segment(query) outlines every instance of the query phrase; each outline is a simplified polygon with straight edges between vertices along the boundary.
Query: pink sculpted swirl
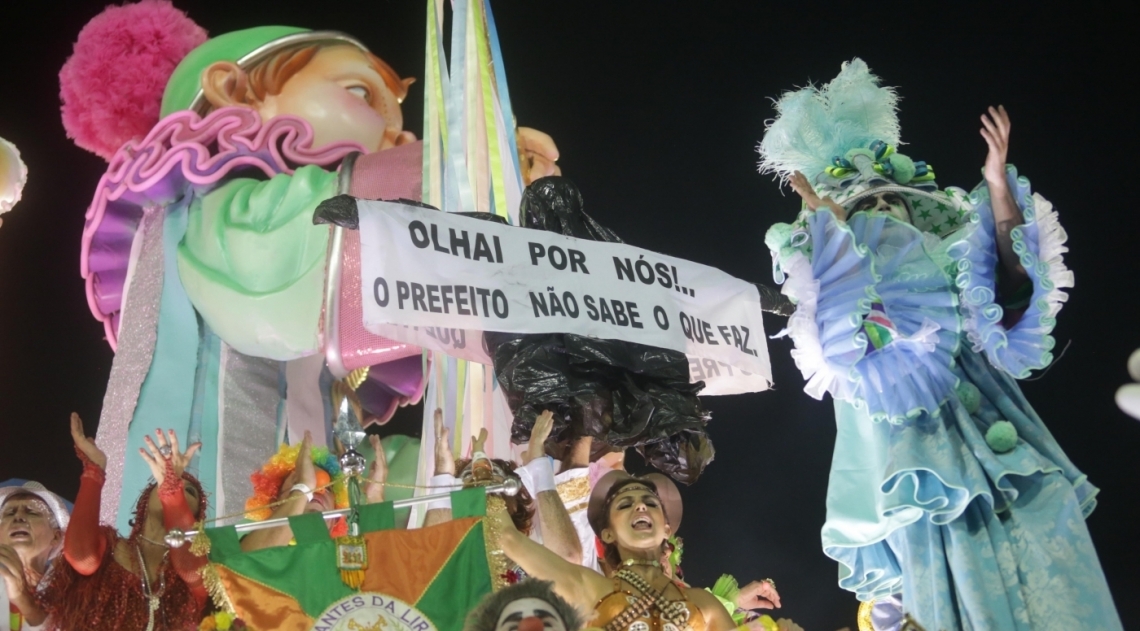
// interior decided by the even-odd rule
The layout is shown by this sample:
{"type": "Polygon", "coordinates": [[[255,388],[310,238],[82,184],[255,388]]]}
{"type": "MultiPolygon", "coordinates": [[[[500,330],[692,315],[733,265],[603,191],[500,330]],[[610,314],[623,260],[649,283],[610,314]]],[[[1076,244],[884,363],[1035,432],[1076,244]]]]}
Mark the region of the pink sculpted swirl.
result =
{"type": "Polygon", "coordinates": [[[132,242],[145,209],[161,209],[188,193],[203,194],[236,170],[259,169],[267,178],[280,173],[291,173],[300,166],[315,165],[330,169],[352,151],[364,151],[363,147],[354,143],[335,143],[315,149],[311,147],[313,133],[309,124],[298,117],[278,116],[263,124],[257,113],[247,108],[229,107],[219,109],[202,118],[189,110],[175,113],[160,121],[140,143],[128,142],[113,156],[87,212],[81,252],[81,273],[86,282],[88,304],[94,316],[103,323],[109,343],[116,349],[118,325],[132,242]]]}

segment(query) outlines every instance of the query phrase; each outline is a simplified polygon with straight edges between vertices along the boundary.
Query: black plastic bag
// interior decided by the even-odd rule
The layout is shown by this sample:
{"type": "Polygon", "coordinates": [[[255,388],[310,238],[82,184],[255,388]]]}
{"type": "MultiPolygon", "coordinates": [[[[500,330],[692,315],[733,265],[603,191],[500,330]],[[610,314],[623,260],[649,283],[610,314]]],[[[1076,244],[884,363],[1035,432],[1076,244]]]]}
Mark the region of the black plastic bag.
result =
{"type": "MultiPolygon", "coordinates": [[[[570,334],[516,334],[487,332],[484,337],[492,356],[497,377],[513,413],[512,440],[518,444],[528,441],[536,416],[545,408],[554,412],[554,427],[546,446],[549,454],[559,459],[577,436],[593,436],[596,451],[636,448],[648,463],[686,485],[696,480],[715,454],[705,429],[709,416],[697,396],[704,383],[689,384],[689,363],[684,353],[623,341],[598,339],[570,334]]],[[[581,194],[569,180],[559,177],[548,177],[535,181],[524,193],[519,220],[522,226],[590,240],[621,242],[616,235],[583,212],[581,194]]]]}

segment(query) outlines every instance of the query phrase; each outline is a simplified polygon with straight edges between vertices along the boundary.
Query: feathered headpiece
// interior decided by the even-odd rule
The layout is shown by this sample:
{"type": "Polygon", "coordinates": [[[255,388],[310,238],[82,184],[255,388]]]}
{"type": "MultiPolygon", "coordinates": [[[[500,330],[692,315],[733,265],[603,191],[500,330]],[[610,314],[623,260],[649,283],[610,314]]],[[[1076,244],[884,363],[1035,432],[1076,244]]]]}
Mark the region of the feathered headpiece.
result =
{"type": "Polygon", "coordinates": [[[769,122],[765,135],[758,148],[761,157],[759,168],[762,173],[774,173],[786,183],[796,171],[803,173],[820,195],[826,195],[842,206],[850,208],[866,197],[881,192],[896,192],[905,199],[915,228],[942,236],[957,229],[962,212],[962,200],[939,190],[929,166],[897,152],[895,148],[900,142],[900,130],[897,112],[898,96],[893,88],[881,86],[879,80],[860,58],[843,64],[839,75],[821,88],[811,86],[784,94],[776,102],[777,117],[769,122]]]}
{"type": "Polygon", "coordinates": [[[766,133],[758,148],[761,158],[759,168],[762,173],[776,173],[785,183],[797,169],[811,181],[832,166],[834,158],[845,156],[850,149],[867,148],[877,140],[897,147],[900,133],[897,111],[898,97],[893,88],[879,86],[878,79],[861,59],[856,58],[843,64],[840,74],[821,88],[811,86],[792,92],[786,92],[775,104],[778,116],[768,124],[766,133]]]}

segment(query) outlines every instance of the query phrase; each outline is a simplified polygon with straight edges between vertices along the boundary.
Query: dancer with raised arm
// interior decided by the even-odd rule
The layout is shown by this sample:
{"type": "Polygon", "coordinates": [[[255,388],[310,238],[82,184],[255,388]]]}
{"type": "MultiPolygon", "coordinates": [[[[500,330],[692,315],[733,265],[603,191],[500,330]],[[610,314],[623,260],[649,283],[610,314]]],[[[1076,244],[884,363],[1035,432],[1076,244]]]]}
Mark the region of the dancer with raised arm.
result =
{"type": "Polygon", "coordinates": [[[170,549],[163,540],[170,529],[188,530],[205,517],[206,501],[198,480],[184,470],[200,445],[195,443],[182,452],[175,432],[156,432],[156,439],[146,438],[146,448],[138,450],[156,480],[146,487],[136,503],[129,536],[121,537],[112,526],[99,524],[99,511],[107,457],[86,434],[78,414],[71,414],[71,432],[77,453],[84,466],[80,488],[64,543],[64,563],[52,571],[43,599],[49,612],[49,628],[92,631],[136,629],[151,631],[174,631],[196,626],[207,604],[207,595],[198,571],[206,559],[192,555],[188,546],[170,549]]]}
{"type": "Polygon", "coordinates": [[[1012,122],[1004,107],[991,107],[980,119],[987,151],[983,182],[971,192],[936,186],[931,167],[897,152],[900,143],[895,91],[881,86],[862,61],[855,59],[831,83],[784,94],[760,147],[762,171],[778,173],[803,198],[803,208],[794,224],[776,224],[766,235],[784,291],[797,305],[786,327],[796,347],[791,354],[808,381],[805,390],[817,399],[830,392],[835,402],[837,434],[822,537],[824,552],[840,563],[839,584],[866,602],[901,595],[902,609],[927,629],[1118,629],[1122,628],[1085,523],[1098,491],[1066,456],[1014,381],[1052,363],[1052,326],[1074,278],[1061,262],[1066,236],[1051,205],[1006,161],[1012,122]]]}

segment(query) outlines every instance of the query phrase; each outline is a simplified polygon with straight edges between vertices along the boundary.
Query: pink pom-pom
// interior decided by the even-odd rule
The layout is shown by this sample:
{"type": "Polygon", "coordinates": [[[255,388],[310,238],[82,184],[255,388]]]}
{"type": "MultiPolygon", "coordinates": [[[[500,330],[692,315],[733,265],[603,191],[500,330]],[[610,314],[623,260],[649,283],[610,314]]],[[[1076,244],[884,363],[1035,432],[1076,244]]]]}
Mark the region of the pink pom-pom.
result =
{"type": "Polygon", "coordinates": [[[165,0],[143,0],[135,4],[108,7],[81,30],[71,55],[60,72],[63,123],[68,136],[79,146],[109,160],[120,147],[129,140],[142,138],[158,122],[163,92],[177,64],[193,49],[207,40],[207,33],[183,12],[165,0]]]}

